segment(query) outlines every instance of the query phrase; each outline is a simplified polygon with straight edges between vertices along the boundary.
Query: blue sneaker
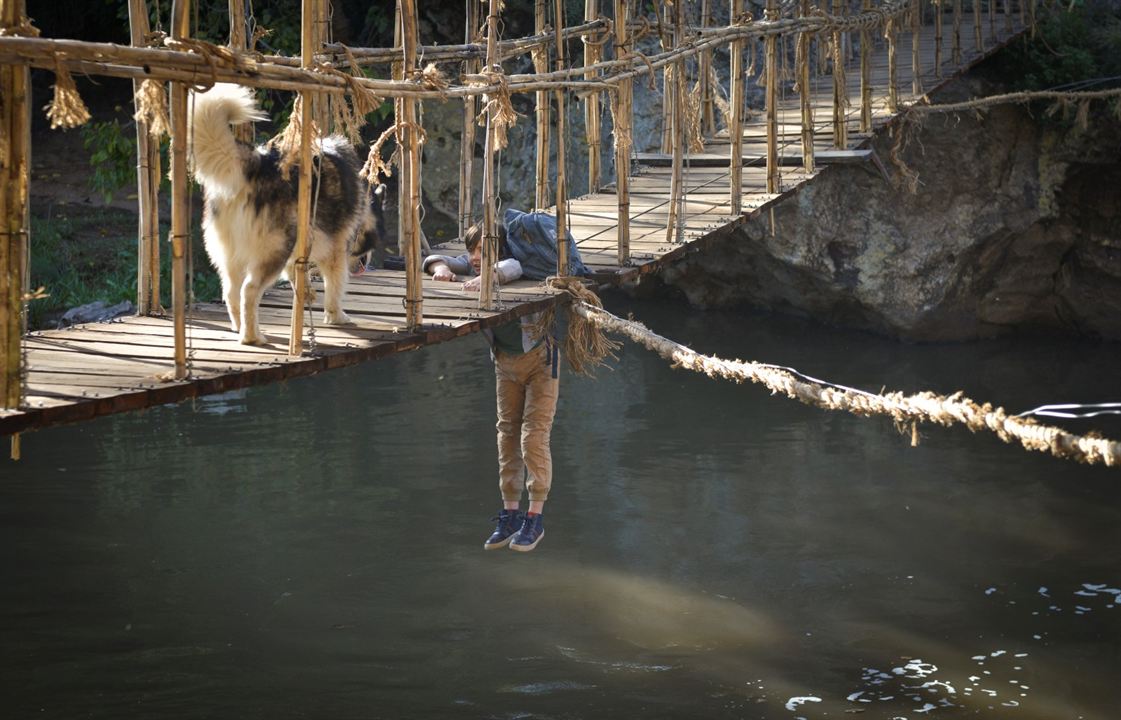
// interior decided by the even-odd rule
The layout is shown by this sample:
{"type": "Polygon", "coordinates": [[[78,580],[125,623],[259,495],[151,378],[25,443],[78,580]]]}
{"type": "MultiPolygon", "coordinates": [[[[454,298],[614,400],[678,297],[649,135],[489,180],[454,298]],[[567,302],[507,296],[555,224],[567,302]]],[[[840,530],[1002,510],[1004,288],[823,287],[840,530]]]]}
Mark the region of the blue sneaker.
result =
{"type": "Polygon", "coordinates": [[[523,523],[520,529],[513,537],[510,543],[510,549],[518,551],[527,552],[533,550],[540,541],[544,534],[541,513],[533,516],[526,515],[523,523]]]}
{"type": "Polygon", "coordinates": [[[504,548],[509,544],[512,538],[518,531],[522,524],[522,515],[516,510],[510,510],[504,509],[495,517],[490,520],[497,522],[496,528],[490,537],[484,542],[484,549],[488,550],[504,548]]]}

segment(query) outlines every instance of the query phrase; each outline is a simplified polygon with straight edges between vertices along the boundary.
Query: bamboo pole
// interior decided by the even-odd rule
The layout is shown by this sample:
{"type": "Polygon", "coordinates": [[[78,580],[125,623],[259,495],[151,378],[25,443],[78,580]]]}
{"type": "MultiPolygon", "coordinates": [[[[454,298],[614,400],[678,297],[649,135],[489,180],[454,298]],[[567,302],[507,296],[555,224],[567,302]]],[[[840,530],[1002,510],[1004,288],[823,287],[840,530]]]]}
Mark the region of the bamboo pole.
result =
{"type": "MultiPolygon", "coordinates": [[[[497,109],[492,101],[493,95],[485,96],[487,112],[483,168],[483,237],[479,308],[485,310],[493,310],[495,306],[495,279],[494,264],[498,259],[498,244],[496,220],[494,155],[497,151],[495,125],[497,109]]],[[[498,71],[497,28],[502,0],[489,0],[487,20],[487,46],[486,67],[489,72],[498,71]]]]}
{"type": "MultiPolygon", "coordinates": [[[[228,0],[230,26],[228,47],[237,52],[244,52],[248,50],[248,37],[245,13],[245,0],[228,0]]],[[[246,143],[252,143],[254,139],[254,127],[252,123],[242,123],[232,127],[235,137],[239,140],[246,143]]]]}
{"type": "Polygon", "coordinates": [[[912,32],[912,93],[917,96],[923,93],[921,78],[921,40],[920,33],[922,13],[922,0],[916,0],[911,14],[912,32]]]}
{"type": "MultiPolygon", "coordinates": [[[[314,0],[313,37],[313,64],[316,56],[320,55],[322,49],[330,39],[329,0],[314,0]]],[[[345,98],[339,97],[335,98],[329,95],[318,96],[312,109],[314,121],[320,132],[325,135],[331,133],[330,126],[333,115],[331,111],[331,103],[338,102],[345,102],[345,98]]]]}
{"type": "Polygon", "coordinates": [[[1003,5],[1004,27],[1006,33],[1011,35],[1013,28],[1012,13],[1011,4],[1011,0],[1004,0],[1003,5]]]}
{"type": "MultiPolygon", "coordinates": [[[[187,297],[186,252],[188,240],[188,221],[189,216],[187,166],[186,159],[188,124],[187,120],[188,87],[185,83],[173,82],[170,87],[170,99],[171,145],[170,152],[171,196],[171,224],[170,233],[171,255],[171,299],[173,319],[174,351],[174,380],[185,380],[188,375],[186,345],[186,307],[187,297]]],[[[172,38],[178,40],[186,39],[189,35],[190,0],[174,0],[172,10],[172,38]]]]}
{"type": "MultiPolygon", "coordinates": [[[[742,212],[742,176],[743,108],[745,101],[745,74],[743,64],[743,40],[736,40],[730,44],[730,113],[728,130],[730,143],[730,215],[739,216],[742,212]]],[[[743,0],[731,0],[730,5],[731,22],[737,22],[743,14],[743,0]]]]}
{"type": "MultiPolygon", "coordinates": [[[[766,150],[767,193],[777,193],[781,191],[781,181],[779,173],[777,134],[777,107],[778,103],[777,90],[778,81],[777,72],[777,35],[766,35],[764,39],[765,77],[765,103],[767,152],[766,150]]],[[[765,19],[772,21],[778,19],[778,9],[776,0],[767,0],[765,19]]]]}
{"type": "Polygon", "coordinates": [[[1019,0],[1018,3],[1019,16],[1021,27],[1026,27],[1027,23],[1027,14],[1026,3],[1032,0],[1019,0]]]}
{"type": "Polygon", "coordinates": [[[955,67],[960,66],[962,62],[962,48],[961,35],[962,13],[962,0],[953,0],[953,27],[952,50],[952,61],[955,67]]]}
{"type": "Polygon", "coordinates": [[[934,20],[933,20],[935,40],[934,51],[934,65],[935,77],[942,78],[943,48],[943,23],[942,0],[931,0],[934,20]]]}
{"type": "MultiPolygon", "coordinates": [[[[797,67],[800,96],[801,120],[801,132],[803,159],[803,167],[806,173],[813,173],[815,169],[812,93],[810,77],[811,56],[811,36],[809,32],[803,32],[798,34],[797,47],[797,67]]],[[[812,9],[811,0],[800,0],[800,11],[802,17],[808,16],[812,9]]]]}
{"type": "MultiPolygon", "coordinates": [[[[304,317],[303,310],[308,290],[308,273],[309,236],[311,229],[311,204],[312,142],[316,94],[310,91],[301,91],[300,120],[301,126],[297,188],[296,245],[294,249],[293,276],[291,280],[293,293],[288,354],[293,357],[302,356],[304,317]]],[[[306,69],[312,66],[316,45],[316,23],[318,16],[316,0],[301,0],[301,54],[302,64],[306,69]]]]}
{"type": "MultiPolygon", "coordinates": [[[[536,178],[535,209],[542,210],[550,204],[550,192],[548,179],[551,150],[551,103],[548,91],[543,89],[536,92],[536,125],[537,129],[536,142],[536,178]]],[[[547,24],[547,13],[546,0],[535,0],[535,33],[543,34],[547,24]]],[[[547,45],[534,49],[533,56],[534,69],[538,73],[548,72],[548,50],[547,45]]]]}
{"type": "MultiPolygon", "coordinates": [[[[666,232],[666,243],[675,243],[679,237],[680,205],[683,194],[682,185],[684,142],[683,81],[684,69],[683,61],[675,66],[667,79],[673,87],[672,94],[668,85],[665,94],[667,99],[672,98],[672,104],[669,128],[670,132],[670,148],[672,153],[670,198],[666,232]]],[[[683,37],[683,2],[673,2],[673,42],[676,47],[683,37]]]]}
{"type": "Polygon", "coordinates": [[[989,24],[990,37],[994,39],[996,38],[995,16],[995,10],[996,0],[988,0],[987,7],[987,12],[989,24]]]}
{"type": "MultiPolygon", "coordinates": [[[[22,348],[24,305],[24,289],[27,253],[28,214],[27,209],[30,177],[29,108],[30,93],[29,72],[26,65],[14,64],[0,67],[0,187],[0,305],[0,408],[15,409],[21,405],[23,391],[22,348]]],[[[26,16],[25,0],[0,0],[0,28],[16,28],[26,16]]],[[[15,439],[12,445],[12,456],[18,460],[19,444],[15,439]]]]}
{"type": "Polygon", "coordinates": [[[972,9],[974,32],[974,45],[975,51],[979,53],[983,51],[984,45],[982,27],[982,15],[981,0],[972,0],[972,9]]]}
{"type": "MultiPolygon", "coordinates": [[[[403,114],[402,120],[405,126],[403,130],[404,144],[402,148],[401,183],[406,189],[406,202],[400,206],[400,216],[407,219],[407,228],[405,260],[406,266],[406,323],[409,330],[415,331],[421,326],[423,319],[422,313],[423,299],[422,290],[420,209],[421,203],[421,178],[420,129],[417,108],[418,101],[411,98],[402,98],[403,114]]],[[[401,36],[405,69],[407,75],[417,71],[417,52],[418,38],[416,0],[400,0],[401,16],[401,36]]]]}
{"type": "MultiPolygon", "coordinates": [[[[678,63],[669,63],[663,68],[662,146],[660,150],[664,153],[672,153],[674,140],[673,114],[676,103],[674,96],[677,85],[674,74],[679,68],[678,63]]],[[[672,0],[662,0],[662,24],[674,26],[674,18],[672,0]]],[[[663,51],[669,50],[664,32],[660,39],[663,51]]],[[[675,50],[678,44],[671,35],[670,42],[675,50]]]]}
{"type": "MultiPolygon", "coordinates": [[[[158,314],[160,310],[159,295],[160,272],[159,259],[158,195],[160,182],[160,163],[158,143],[151,141],[147,120],[137,118],[136,126],[137,150],[138,236],[137,296],[136,311],[138,315],[158,314]]],[[[130,38],[134,47],[143,45],[150,28],[145,0],[129,0],[130,38]]],[[[137,79],[133,81],[134,96],[139,94],[142,81],[137,79]]]]}
{"type": "MultiPolygon", "coordinates": [[[[701,125],[704,133],[710,136],[716,132],[714,92],[710,79],[713,63],[711,50],[706,50],[700,54],[698,62],[698,72],[701,91],[701,125]]],[[[710,0],[701,0],[701,11],[700,23],[702,30],[709,28],[712,22],[710,0]]]]}
{"type": "MultiPolygon", "coordinates": [[[[617,260],[620,268],[630,263],[630,202],[629,191],[630,149],[633,142],[631,133],[632,123],[632,84],[630,80],[625,80],[617,85],[612,97],[614,105],[613,122],[617,207],[617,260]]],[[[614,0],[615,59],[621,59],[628,55],[630,39],[628,32],[628,0],[614,0]]]]}
{"type": "Polygon", "coordinates": [[[892,17],[887,20],[887,25],[885,29],[885,36],[887,41],[888,59],[888,112],[894,114],[898,109],[898,81],[897,74],[898,68],[897,55],[898,33],[898,18],[892,17]]]}
{"type": "MultiPolygon", "coordinates": [[[[459,237],[463,238],[473,223],[473,206],[474,202],[473,183],[474,146],[475,148],[477,103],[476,96],[463,97],[463,135],[460,147],[459,228],[459,237]]],[[[472,43],[479,34],[481,3],[476,0],[466,0],[465,43],[472,43]]],[[[477,73],[479,69],[479,59],[470,58],[465,60],[463,69],[465,74],[477,73]]]]}
{"type": "MultiPolygon", "coordinates": [[[[847,85],[845,75],[845,62],[843,48],[843,35],[839,28],[834,28],[832,32],[833,70],[833,146],[840,149],[847,149],[847,125],[845,115],[848,102],[847,93],[847,85]]],[[[844,11],[843,0],[833,0],[833,14],[840,17],[844,11]]]]}
{"type": "MultiPolygon", "coordinates": [[[[567,213],[566,143],[566,133],[565,126],[566,118],[564,88],[557,88],[555,99],[556,104],[557,166],[556,195],[556,212],[558,263],[557,275],[562,277],[568,274],[567,213]]],[[[557,40],[555,58],[557,72],[563,70],[566,63],[565,39],[560,31],[564,26],[564,0],[554,0],[554,18],[557,40]]]]}
{"type": "MultiPolygon", "coordinates": [[[[872,128],[872,96],[871,73],[871,33],[869,28],[862,27],[860,31],[860,38],[861,48],[860,52],[861,70],[861,108],[859,128],[861,133],[870,133],[872,128]]],[[[872,9],[872,0],[863,0],[862,8],[866,13],[872,9]]]]}
{"type": "MultiPolygon", "coordinates": [[[[598,93],[588,93],[585,98],[585,126],[589,157],[588,162],[588,194],[597,193],[601,185],[601,146],[600,97],[598,93]]],[[[600,42],[584,42],[584,67],[591,67],[600,59],[601,47],[600,42]]],[[[599,15],[599,0],[585,0],[585,21],[590,22],[599,15]]],[[[585,77],[589,80],[593,80],[598,76],[594,70],[588,70],[585,77]]]]}

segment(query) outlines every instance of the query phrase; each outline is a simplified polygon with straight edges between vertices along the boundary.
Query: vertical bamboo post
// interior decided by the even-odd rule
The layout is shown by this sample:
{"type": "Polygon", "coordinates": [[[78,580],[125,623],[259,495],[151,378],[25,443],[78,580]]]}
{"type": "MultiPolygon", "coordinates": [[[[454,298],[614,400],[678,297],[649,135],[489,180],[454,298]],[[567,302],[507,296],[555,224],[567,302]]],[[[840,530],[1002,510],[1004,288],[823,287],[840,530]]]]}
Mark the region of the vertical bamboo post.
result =
{"type": "MultiPolygon", "coordinates": [[[[843,35],[839,28],[834,28],[832,32],[833,78],[833,146],[842,150],[847,148],[847,137],[846,108],[848,103],[843,44],[843,35]]],[[[833,15],[840,17],[844,11],[843,0],[833,0],[833,15]]]]}
{"type": "MultiPolygon", "coordinates": [[[[228,0],[230,26],[228,46],[234,51],[241,52],[248,50],[248,37],[245,10],[245,0],[228,0]]],[[[254,128],[252,123],[242,123],[233,127],[234,137],[243,142],[252,143],[254,134],[254,128]]],[[[137,0],[129,0],[134,3],[137,0]]]]}
{"type": "MultiPolygon", "coordinates": [[[[150,141],[148,122],[138,118],[136,127],[137,147],[138,235],[137,243],[138,255],[137,280],[137,314],[141,315],[159,313],[159,252],[158,229],[158,194],[160,179],[158,143],[150,141]]],[[[129,0],[130,38],[133,46],[143,46],[149,31],[149,21],[145,0],[129,0]]],[[[143,81],[133,80],[134,96],[138,94],[143,81]]]]}
{"type": "MultiPolygon", "coordinates": [[[[460,152],[459,221],[458,230],[461,239],[473,223],[473,171],[476,130],[477,96],[473,95],[463,97],[463,131],[460,152]]],[[[479,32],[481,3],[476,0],[466,0],[465,44],[473,44],[478,38],[479,32]]],[[[464,74],[474,74],[479,71],[480,62],[472,57],[464,62],[464,74]]]]}
{"type": "Polygon", "coordinates": [[[953,0],[953,28],[952,51],[952,61],[956,68],[961,65],[962,61],[961,27],[962,21],[962,0],[953,0]]]}
{"type": "MultiPolygon", "coordinates": [[[[680,222],[680,202],[683,195],[682,186],[684,144],[683,133],[684,120],[683,103],[683,84],[684,68],[681,61],[672,65],[673,70],[668,75],[665,95],[668,101],[672,98],[672,104],[669,127],[671,131],[670,144],[672,153],[670,194],[666,233],[666,243],[674,243],[679,236],[678,229],[680,222]],[[669,85],[673,86],[671,91],[669,85]]],[[[683,2],[679,1],[673,3],[673,44],[676,48],[683,39],[683,2]]]]}
{"type": "MultiPolygon", "coordinates": [[[[303,310],[308,290],[308,254],[311,217],[311,184],[312,162],[311,142],[313,133],[315,93],[303,89],[300,93],[300,114],[301,132],[299,154],[297,189],[296,244],[294,251],[294,277],[290,278],[293,292],[288,355],[295,357],[302,355],[302,347],[304,320],[303,310]]],[[[316,0],[301,0],[301,65],[305,68],[312,67],[316,44],[316,22],[318,17],[316,0]]]]}
{"type": "MultiPolygon", "coordinates": [[[[492,101],[494,97],[489,94],[484,97],[487,116],[483,164],[483,237],[479,308],[485,310],[493,310],[495,305],[495,279],[494,264],[498,258],[498,246],[495,197],[494,156],[496,152],[495,116],[497,111],[492,101]]],[[[497,30],[499,15],[499,9],[503,0],[489,0],[487,20],[487,33],[486,66],[487,72],[494,72],[498,63],[497,30]]]]}
{"type": "Polygon", "coordinates": [[[931,0],[932,4],[934,20],[933,22],[935,39],[934,52],[934,65],[935,77],[942,78],[942,53],[943,45],[942,0],[931,0]]]}
{"type": "MultiPolygon", "coordinates": [[[[704,133],[710,136],[715,133],[715,113],[714,90],[710,80],[713,64],[713,51],[705,49],[700,55],[698,62],[698,72],[701,91],[701,125],[704,133]]],[[[701,28],[707,28],[711,25],[712,15],[710,4],[711,0],[701,0],[701,28]]]]}
{"type": "MultiPolygon", "coordinates": [[[[777,91],[778,80],[777,71],[777,34],[767,34],[764,38],[765,80],[766,149],[767,193],[778,193],[781,189],[781,182],[779,173],[777,143],[777,106],[778,102],[777,91]]],[[[765,18],[771,22],[777,21],[779,16],[776,0],[767,0],[765,18]]]]}
{"type": "MultiPolygon", "coordinates": [[[[632,123],[631,110],[632,81],[627,79],[618,83],[612,96],[614,105],[613,122],[617,207],[617,261],[620,266],[626,266],[630,260],[630,210],[629,187],[630,153],[632,142],[631,127],[632,123]]],[[[621,60],[629,54],[628,11],[628,0],[614,0],[615,60],[621,60]]]]}
{"type": "MultiPolygon", "coordinates": [[[[538,90],[535,95],[537,112],[536,117],[536,180],[535,209],[542,210],[550,204],[549,173],[549,163],[551,151],[551,102],[548,90],[538,90]]],[[[538,45],[532,51],[535,73],[548,73],[548,45],[538,45]]],[[[535,34],[542,35],[547,27],[547,0],[535,0],[535,34]]]]}
{"type": "Polygon", "coordinates": [[[1013,27],[1012,17],[1011,0],[1004,0],[1003,5],[1004,27],[1006,33],[1011,34],[1013,27]]]}
{"type": "MultiPolygon", "coordinates": [[[[313,53],[318,53],[330,39],[329,0],[314,0],[313,13],[313,53]]],[[[331,103],[338,102],[345,102],[345,98],[341,96],[337,97],[331,94],[325,94],[317,97],[313,109],[314,124],[319,128],[319,132],[328,135],[332,116],[331,103]]]]}
{"type": "Polygon", "coordinates": [[[1027,14],[1026,3],[1032,0],[1018,0],[1018,4],[1020,23],[1022,27],[1027,26],[1027,14]]]}
{"type": "MultiPolygon", "coordinates": [[[[588,194],[594,193],[599,190],[601,183],[601,145],[600,100],[598,92],[587,93],[585,100],[585,125],[589,156],[588,163],[588,194]]],[[[591,66],[599,61],[602,45],[597,42],[586,42],[584,49],[584,63],[586,67],[591,66]]],[[[585,0],[585,22],[592,22],[599,14],[599,0],[585,0]]],[[[593,69],[585,73],[585,79],[594,80],[597,74],[593,69]]]]}
{"type": "MultiPolygon", "coordinates": [[[[418,100],[406,96],[402,101],[403,144],[400,182],[404,185],[406,202],[401,205],[399,213],[402,218],[407,218],[407,228],[405,252],[406,276],[406,323],[409,330],[417,330],[422,323],[422,290],[420,209],[421,203],[421,175],[420,128],[417,108],[418,100]]],[[[418,70],[417,63],[418,34],[416,0],[401,0],[401,36],[404,60],[404,71],[408,77],[418,70]]]]}
{"type": "MultiPolygon", "coordinates": [[[[815,167],[812,92],[810,81],[810,69],[811,33],[803,32],[798,35],[797,46],[797,66],[801,114],[801,133],[803,160],[803,167],[806,173],[814,173],[815,167]]],[[[800,0],[800,6],[799,13],[802,18],[809,18],[811,10],[811,0],[800,0]]]]}
{"type": "MultiPolygon", "coordinates": [[[[27,207],[30,177],[29,113],[30,89],[28,66],[19,64],[0,65],[0,341],[0,408],[15,409],[21,405],[23,380],[21,371],[25,269],[27,252],[27,207]]],[[[0,0],[0,28],[16,27],[26,15],[25,0],[0,0]]],[[[13,440],[12,457],[18,460],[19,448],[18,440],[13,440]]]]}
{"type": "Polygon", "coordinates": [[[1036,34],[1036,0],[1027,0],[1029,22],[1031,30],[1031,38],[1034,39],[1036,34]]]}
{"type": "MultiPolygon", "coordinates": [[[[860,31],[861,49],[860,53],[861,69],[861,97],[860,132],[865,133],[871,132],[872,126],[872,96],[871,73],[871,31],[863,26],[860,31]]],[[[862,9],[866,13],[872,9],[872,0],[863,0],[862,9]]]]}
{"type": "MultiPolygon", "coordinates": [[[[675,134],[673,127],[673,109],[676,105],[674,95],[677,84],[673,74],[678,70],[677,64],[671,63],[666,65],[663,71],[663,113],[661,152],[666,153],[672,153],[675,134]]],[[[662,7],[663,25],[673,25],[674,21],[672,0],[662,0],[662,7]]],[[[662,50],[666,52],[670,49],[663,32],[660,39],[662,50]]]]}
{"type": "MultiPolygon", "coordinates": [[[[743,65],[743,39],[738,39],[730,42],[730,113],[728,130],[730,145],[730,215],[739,216],[742,212],[742,178],[743,108],[745,100],[745,73],[743,65]]],[[[738,24],[743,14],[743,0],[730,0],[730,19],[733,24],[738,24]]]]}
{"type": "MultiPolygon", "coordinates": [[[[567,240],[567,188],[566,165],[566,117],[564,88],[558,87],[555,92],[557,149],[556,154],[557,171],[556,190],[556,213],[558,260],[558,276],[567,276],[569,250],[567,240]]],[[[563,0],[554,0],[554,19],[556,38],[555,69],[559,73],[565,69],[566,61],[566,50],[563,35],[565,24],[563,0]]]]}
{"type": "Polygon", "coordinates": [[[920,34],[922,15],[922,0],[915,0],[911,14],[912,32],[912,93],[917,96],[923,93],[921,78],[921,38],[920,34]]]}
{"type": "Polygon", "coordinates": [[[984,45],[982,27],[982,17],[981,0],[972,0],[972,9],[974,36],[974,50],[979,53],[983,51],[984,45]]]}
{"type": "Polygon", "coordinates": [[[885,30],[888,54],[888,103],[887,108],[888,112],[894,114],[898,109],[897,50],[898,31],[897,26],[897,20],[894,16],[888,18],[885,30]]]}
{"type": "MultiPolygon", "coordinates": [[[[188,89],[185,83],[171,82],[170,87],[171,144],[170,155],[171,192],[171,226],[170,230],[172,287],[171,292],[174,344],[174,378],[181,381],[188,376],[186,351],[186,250],[188,241],[188,184],[186,158],[188,125],[187,120],[188,89]]],[[[172,38],[185,40],[189,34],[190,0],[174,0],[172,10],[172,38]]]]}

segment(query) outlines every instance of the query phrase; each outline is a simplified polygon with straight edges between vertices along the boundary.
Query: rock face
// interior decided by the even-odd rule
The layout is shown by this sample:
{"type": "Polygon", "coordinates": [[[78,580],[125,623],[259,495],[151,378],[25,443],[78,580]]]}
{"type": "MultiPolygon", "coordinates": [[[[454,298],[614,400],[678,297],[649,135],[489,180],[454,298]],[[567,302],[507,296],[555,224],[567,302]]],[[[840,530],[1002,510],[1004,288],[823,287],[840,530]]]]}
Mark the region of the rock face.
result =
{"type": "MultiPolygon", "coordinates": [[[[914,195],[891,185],[870,167],[832,166],[773,210],[759,214],[736,231],[709,243],[703,252],[689,253],[652,282],[681,291],[693,305],[704,308],[747,304],[911,340],[961,340],[993,336],[1016,330],[1057,332],[1121,340],[1121,128],[1104,107],[1095,108],[1088,129],[1078,132],[1073,123],[1046,117],[1039,107],[1001,106],[983,115],[929,116],[901,155],[922,183],[914,195]]],[[[947,102],[988,93],[961,80],[935,101],[947,102]]],[[[872,145],[894,176],[899,172],[888,161],[895,140],[882,130],[872,145]]]]}

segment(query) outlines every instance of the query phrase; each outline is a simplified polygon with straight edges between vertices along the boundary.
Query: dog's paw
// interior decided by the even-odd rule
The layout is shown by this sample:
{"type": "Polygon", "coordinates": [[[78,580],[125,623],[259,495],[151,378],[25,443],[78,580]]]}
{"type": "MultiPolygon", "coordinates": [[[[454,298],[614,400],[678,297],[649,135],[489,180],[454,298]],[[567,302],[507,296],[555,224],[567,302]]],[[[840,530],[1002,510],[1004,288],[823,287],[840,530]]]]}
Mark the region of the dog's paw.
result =
{"type": "Polygon", "coordinates": [[[267,336],[262,334],[252,335],[242,334],[239,339],[240,343],[243,344],[253,346],[263,346],[269,343],[267,336]]]}
{"type": "Polygon", "coordinates": [[[327,312],[324,317],[324,322],[329,325],[353,325],[355,323],[345,311],[340,310],[333,313],[327,312]]]}

